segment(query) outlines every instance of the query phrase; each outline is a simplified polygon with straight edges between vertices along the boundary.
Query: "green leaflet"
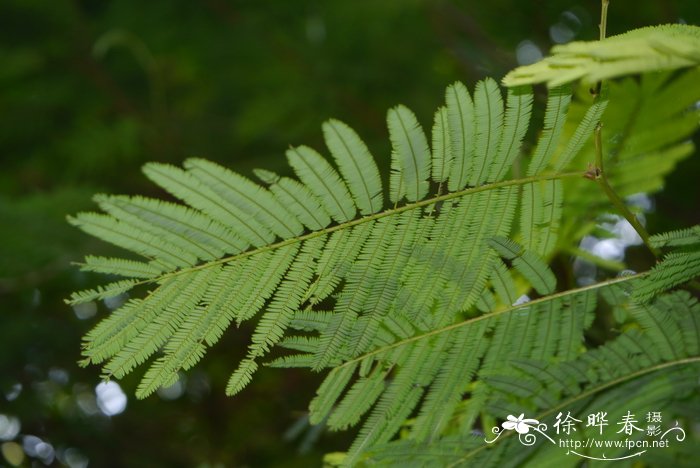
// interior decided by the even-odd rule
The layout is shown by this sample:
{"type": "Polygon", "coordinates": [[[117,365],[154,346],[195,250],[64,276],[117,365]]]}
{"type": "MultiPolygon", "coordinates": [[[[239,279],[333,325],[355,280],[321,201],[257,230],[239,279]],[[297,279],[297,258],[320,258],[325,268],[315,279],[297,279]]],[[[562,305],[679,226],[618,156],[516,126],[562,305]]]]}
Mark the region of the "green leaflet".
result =
{"type": "Polygon", "coordinates": [[[515,268],[526,277],[536,290],[541,294],[547,294],[554,291],[556,284],[556,279],[543,260],[531,251],[524,250],[521,246],[508,239],[500,237],[495,237],[489,241],[489,245],[507,260],[512,261],[515,268]]]}
{"type": "Polygon", "coordinates": [[[141,197],[96,196],[95,200],[103,210],[115,218],[138,226],[163,240],[171,243],[203,260],[210,260],[221,257],[226,253],[238,253],[247,246],[227,227],[203,214],[179,205],[141,197]]]}
{"type": "Polygon", "coordinates": [[[651,237],[652,244],[657,248],[668,247],[679,247],[692,246],[700,244],[700,225],[697,225],[690,228],[658,234],[651,237]]]}
{"type": "Polygon", "coordinates": [[[469,180],[470,185],[477,186],[489,180],[489,174],[493,172],[491,165],[499,162],[496,158],[502,138],[503,130],[503,101],[500,88],[493,79],[488,78],[478,83],[474,91],[475,133],[476,141],[472,174],[469,180]]]}
{"type": "Polygon", "coordinates": [[[151,263],[149,263],[117,258],[109,258],[93,256],[90,255],[85,257],[85,261],[81,266],[81,270],[86,271],[114,274],[127,277],[140,278],[152,278],[157,276],[163,271],[151,263]]]}
{"type": "Polygon", "coordinates": [[[348,221],[355,216],[356,210],[347,187],[338,174],[323,157],[311,148],[305,146],[301,146],[287,151],[287,157],[290,164],[300,179],[318,199],[326,211],[338,222],[348,221]]]}
{"type": "Polygon", "coordinates": [[[593,104],[587,111],[567,145],[563,152],[557,156],[554,166],[555,170],[560,171],[568,165],[571,161],[582,149],[586,141],[592,138],[596,125],[598,124],[608,104],[607,93],[607,87],[603,87],[602,97],[595,100],[593,104]]]}
{"type": "Polygon", "coordinates": [[[526,249],[545,257],[555,249],[562,209],[563,191],[561,181],[555,180],[533,182],[534,183],[523,186],[520,215],[520,223],[523,245],[526,249]]]}
{"type": "Polygon", "coordinates": [[[326,227],[331,221],[330,216],[308,187],[293,179],[286,177],[280,177],[273,173],[259,169],[254,172],[265,182],[271,184],[269,189],[278,201],[282,204],[308,228],[312,230],[317,230],[326,227]],[[265,177],[266,174],[271,177],[265,177]]]}
{"type": "Polygon", "coordinates": [[[301,223],[287,211],[285,207],[271,194],[266,190],[250,180],[216,164],[202,159],[190,159],[185,162],[185,168],[205,185],[211,188],[223,198],[240,209],[246,214],[248,219],[253,218],[281,238],[299,235],[303,229],[301,223]]]}
{"type": "Polygon", "coordinates": [[[346,396],[342,401],[336,410],[331,413],[328,422],[329,427],[334,430],[342,430],[357,424],[362,416],[371,408],[385,389],[387,372],[379,367],[374,370],[370,376],[358,379],[348,391],[346,396]]]}
{"type": "Polygon", "coordinates": [[[149,258],[155,258],[159,267],[169,270],[178,267],[185,267],[194,265],[197,261],[197,257],[194,252],[185,250],[174,243],[161,239],[154,234],[144,230],[138,231],[135,225],[104,215],[92,213],[81,213],[76,216],[69,218],[69,222],[87,233],[101,238],[115,245],[135,252],[149,258]]]}
{"type": "Polygon", "coordinates": [[[424,391],[423,385],[431,380],[438,368],[430,362],[437,357],[434,353],[426,352],[431,343],[425,340],[403,355],[396,375],[378,401],[348,452],[347,464],[351,465],[368,446],[379,443],[387,442],[409,415],[424,391]]]}
{"type": "Polygon", "coordinates": [[[544,128],[527,170],[527,175],[534,175],[539,173],[545,168],[552,157],[557,146],[565,122],[569,104],[571,99],[571,89],[567,86],[562,86],[557,88],[553,88],[549,94],[544,120],[544,128]]]}
{"type": "Polygon", "coordinates": [[[451,416],[466,390],[466,383],[471,381],[479,365],[479,359],[486,351],[488,343],[487,335],[488,327],[488,322],[481,322],[474,331],[466,327],[444,335],[441,339],[446,342],[444,362],[428,391],[425,402],[415,423],[410,438],[420,441],[437,439],[448,424],[451,416]]]}
{"type": "Polygon", "coordinates": [[[674,249],[663,257],[662,261],[653,267],[650,273],[633,292],[635,300],[642,303],[646,303],[662,292],[691,280],[700,277],[700,226],[694,226],[688,229],[664,233],[651,237],[652,244],[658,247],[673,247],[674,249]]]}
{"type": "Polygon", "coordinates": [[[516,87],[508,90],[508,94],[501,141],[498,146],[498,151],[491,165],[491,173],[488,180],[501,180],[510,168],[515,159],[519,156],[523,139],[527,131],[531,115],[533,96],[530,88],[526,87],[516,87]]]}
{"type": "Polygon", "coordinates": [[[224,224],[248,244],[256,246],[262,246],[274,239],[274,234],[267,228],[248,216],[244,211],[224,198],[218,193],[200,181],[191,173],[169,165],[150,163],[143,167],[144,174],[173,195],[204,214],[224,224]]]}
{"type": "Polygon", "coordinates": [[[434,118],[434,123],[432,131],[432,180],[439,183],[443,183],[447,180],[454,158],[451,145],[452,145],[449,129],[448,113],[446,107],[440,107],[436,112],[434,118]]]}
{"type": "Polygon", "coordinates": [[[381,210],[383,205],[381,179],[375,161],[365,144],[355,132],[345,124],[336,120],[331,120],[323,124],[323,130],[327,146],[335,159],[359,209],[361,214],[370,214],[381,210]]]}
{"type": "MultiPolygon", "coordinates": [[[[133,279],[126,279],[103,285],[101,285],[94,289],[89,289],[72,293],[70,297],[67,301],[70,304],[75,305],[88,302],[117,296],[131,289],[138,284],[138,281],[133,279]]],[[[125,271],[120,263],[116,271],[123,273],[125,271]]],[[[110,270],[112,273],[114,270],[110,270]]],[[[136,277],[140,277],[140,274],[136,277]]]]}
{"type": "Polygon", "coordinates": [[[309,409],[310,411],[310,423],[315,424],[320,422],[328,415],[337,399],[353,375],[357,365],[353,364],[335,368],[329,373],[322,384],[317,391],[316,397],[311,401],[309,409]]]}
{"type": "Polygon", "coordinates": [[[387,121],[393,149],[392,154],[392,164],[390,200],[395,203],[399,201],[405,196],[408,201],[416,201],[424,198],[427,194],[430,169],[430,151],[426,137],[413,112],[404,106],[398,106],[388,112],[387,121]]]}
{"type": "MultiPolygon", "coordinates": [[[[258,323],[252,337],[247,356],[241,363],[229,380],[226,391],[229,396],[237,393],[248,384],[257,368],[256,359],[269,352],[271,346],[280,341],[292,317],[292,313],[299,308],[305,298],[305,292],[313,273],[313,266],[317,256],[325,242],[323,236],[309,241],[301,247],[301,251],[295,262],[289,267],[284,278],[280,283],[273,298],[267,308],[267,312],[258,323]]],[[[289,258],[293,258],[295,246],[285,248],[291,250],[284,253],[289,258]]]]}
{"type": "Polygon", "coordinates": [[[448,187],[449,191],[455,191],[464,187],[468,181],[473,162],[474,148],[472,144],[474,132],[474,105],[468,90],[462,83],[456,83],[447,88],[446,95],[449,134],[451,139],[451,145],[454,156],[450,171],[448,187]]]}

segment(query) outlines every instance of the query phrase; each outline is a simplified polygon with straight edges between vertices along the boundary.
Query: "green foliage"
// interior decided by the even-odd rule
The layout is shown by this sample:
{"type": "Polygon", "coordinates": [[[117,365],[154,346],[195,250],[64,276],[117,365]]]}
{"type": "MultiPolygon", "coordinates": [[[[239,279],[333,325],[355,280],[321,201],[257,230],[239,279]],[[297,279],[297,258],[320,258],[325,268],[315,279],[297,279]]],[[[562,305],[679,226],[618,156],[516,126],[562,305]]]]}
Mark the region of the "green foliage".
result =
{"type": "Polygon", "coordinates": [[[672,251],[665,255],[662,261],[653,268],[648,276],[639,287],[635,289],[634,294],[635,299],[640,302],[647,302],[652,299],[660,292],[688,281],[700,276],[700,225],[688,229],[666,233],[651,237],[652,244],[657,247],[676,247],[672,251]]]}
{"type": "MultiPolygon", "coordinates": [[[[673,188],[665,182],[677,165],[693,154],[694,146],[691,138],[697,128],[700,111],[694,105],[700,98],[700,87],[695,85],[700,79],[700,67],[680,73],[673,80],[673,74],[666,72],[646,74],[638,78],[627,77],[617,81],[606,82],[603,88],[603,96],[615,96],[607,101],[601,138],[608,181],[620,196],[625,197],[640,193],[654,193],[662,189],[667,191],[673,188]]],[[[563,200],[561,222],[558,238],[559,246],[562,250],[569,250],[577,244],[561,245],[564,239],[579,239],[593,228],[601,211],[610,212],[610,202],[600,190],[591,190],[589,179],[568,179],[563,187],[563,200]]],[[[593,109],[585,103],[591,99],[587,88],[580,87],[578,97],[570,105],[569,116],[562,133],[562,139],[572,142],[586,115],[593,109]]],[[[572,167],[586,167],[595,160],[594,148],[589,138],[577,156],[568,164],[572,167]]]]}
{"type": "Polygon", "coordinates": [[[679,24],[641,28],[600,41],[576,42],[556,46],[552,49],[550,57],[534,64],[517,68],[504,77],[503,82],[505,86],[518,86],[545,82],[550,88],[580,80],[590,84],[603,80],[633,74],[700,66],[700,26],[679,24]]]}
{"type": "MultiPolygon", "coordinates": [[[[298,180],[257,169],[260,184],[202,158],[186,160],[183,169],[165,164],[147,164],[144,173],[183,204],[139,197],[99,196],[95,199],[106,214],[81,213],[69,220],[86,232],[141,256],[143,260],[88,257],[82,269],[126,277],[101,288],[74,293],[69,302],[78,304],[142,287],[148,290],[142,298],[131,298],[85,336],[83,364],[102,364],[104,376],[120,378],[151,360],[136,393],[141,398],[175,382],[180,371],[193,367],[233,323],[257,319],[247,354],[232,374],[226,390],[230,396],[242,390],[274,347],[292,352],[274,356],[270,366],[330,370],[310,405],[310,422],[339,430],[361,424],[357,437],[339,463],[350,465],[374,459],[483,464],[510,457],[508,441],[491,450],[465,438],[481,419],[499,417],[518,408],[549,411],[594,395],[595,399],[620,398],[626,385],[644,385],[670,400],[673,388],[648,376],[668,369],[662,379],[689,381],[677,366],[699,362],[700,337],[696,326],[697,302],[685,293],[660,294],[697,276],[697,229],[654,237],[654,244],[681,248],[648,272],[557,292],[557,279],[547,260],[592,228],[588,225],[563,241],[558,240],[565,211],[594,217],[601,212],[582,213],[594,184],[587,179],[579,157],[591,148],[587,142],[609,104],[607,90],[585,109],[576,108],[569,86],[550,89],[541,135],[528,159],[520,156],[532,111],[533,94],[526,87],[509,89],[505,104],[497,82],[487,79],[478,83],[472,93],[460,82],[447,88],[444,105],[436,111],[430,139],[411,110],[399,105],[388,112],[387,121],[392,150],[387,189],[368,148],[352,128],[335,119],[323,124],[323,136],[338,169],[316,150],[306,146],[290,148],[286,157],[298,180]],[[625,333],[593,350],[583,340],[601,306],[599,294],[627,320],[625,333]],[[586,191],[566,191],[568,182],[589,184],[586,191]],[[635,356],[613,367],[613,355],[635,356]]],[[[693,149],[680,141],[697,128],[697,121],[676,131],[654,123],[697,116],[676,103],[658,115],[619,115],[621,123],[644,118],[650,134],[624,136],[640,139],[633,152],[620,145],[607,155],[612,183],[618,187],[656,171],[656,182],[670,169],[666,156],[676,147],[676,161],[693,149]]],[[[673,86],[687,77],[665,78],[654,85],[642,81],[643,93],[677,93],[686,104],[698,90],[673,86]]],[[[630,81],[621,87],[623,100],[641,87],[630,81]]],[[[610,102],[613,113],[625,109],[610,102]]]]}
{"type": "MultiPolygon", "coordinates": [[[[610,420],[619,420],[628,411],[644,413],[650,408],[667,409],[672,400],[688,397],[697,391],[698,354],[700,342],[699,302],[684,291],[659,296],[653,304],[646,306],[634,305],[626,298],[620,303],[620,288],[631,289],[640,279],[636,277],[629,280],[596,286],[598,292],[615,307],[630,307],[634,323],[642,325],[627,330],[604,345],[558,363],[534,359],[514,359],[507,373],[498,373],[484,379],[489,389],[487,412],[494,414],[519,414],[526,410],[537,420],[551,423],[558,412],[574,408],[580,413],[607,412],[610,420]]],[[[512,434],[508,434],[496,445],[489,447],[480,442],[482,438],[468,437],[463,433],[445,437],[433,444],[409,439],[377,447],[366,460],[376,463],[406,464],[410,466],[494,466],[495,460],[500,460],[499,466],[521,466],[528,463],[576,467],[581,461],[543,440],[531,447],[511,443],[512,434]]],[[[597,428],[580,425],[574,438],[581,440],[600,435],[597,428]]],[[[608,458],[626,455],[628,450],[624,447],[607,447],[604,455],[608,458]]],[[[624,440],[625,433],[606,433],[606,440],[624,440]]],[[[665,459],[682,464],[683,460],[677,453],[665,459]]]]}
{"type": "MultiPolygon", "coordinates": [[[[496,259],[492,246],[543,294],[554,290],[554,276],[534,253],[522,250],[503,236],[509,233],[519,196],[518,186],[531,180],[495,180],[490,174],[506,174],[501,166],[513,157],[495,158],[499,147],[517,148],[523,131],[517,131],[521,103],[530,101],[515,93],[505,124],[500,92],[492,80],[478,84],[474,103],[461,83],[447,89],[448,126],[439,127],[434,139],[450,140],[450,145],[471,156],[469,170],[454,163],[445,182],[458,190],[444,195],[427,195],[431,180],[440,181],[447,162],[438,160],[435,173],[427,140],[414,115],[402,106],[390,111],[387,119],[394,149],[389,199],[403,205],[380,211],[381,180],[371,155],[354,131],[336,120],[323,125],[326,142],[340,169],[340,174],[319,154],[307,146],[290,149],[286,154],[300,181],[287,180],[285,192],[266,189],[241,176],[204,160],[187,160],[184,171],[171,166],[149,164],[144,173],[190,207],[140,197],[99,196],[95,199],[109,215],[82,213],[69,220],[87,232],[148,258],[148,262],[88,257],[83,268],[131,277],[101,289],[74,294],[73,304],[123,292],[139,282],[159,284],[144,300],[131,300],[86,338],[85,362],[105,363],[105,375],[122,376],[164,346],[165,358],[155,362],[137,393],[142,397],[172,380],[181,368],[190,368],[202,355],[203,343],[214,344],[208,325],[223,331],[234,317],[239,322],[251,318],[266,305],[253,338],[248,357],[232,377],[227,392],[239,391],[257,367],[254,363],[281,339],[295,311],[326,301],[334,291],[338,294],[334,312],[317,341],[310,360],[316,371],[374,349],[377,339],[391,339],[379,334],[384,319],[403,320],[391,312],[396,297],[403,298],[406,317],[421,317],[422,327],[452,321],[456,312],[467,309],[480,300],[496,259]],[[442,290],[453,291],[465,279],[474,285],[437,310],[434,303],[442,290]],[[428,298],[402,284],[419,284],[438,272],[428,298]],[[296,189],[295,205],[298,216],[282,202],[296,189]],[[183,303],[179,291],[184,286],[196,294],[183,303]],[[454,254],[464,257],[469,268],[454,263],[454,254]],[[240,292],[244,284],[255,287],[248,297],[240,292]],[[495,212],[511,213],[498,218],[488,216],[495,212]],[[355,219],[357,211],[369,215],[355,219]],[[338,224],[326,227],[332,217],[338,224]],[[464,188],[469,181],[479,187],[464,188]]],[[[537,181],[557,177],[532,170],[529,175],[537,181]]],[[[554,106],[547,120],[561,119],[562,106],[554,106]]],[[[272,187],[282,187],[282,179],[271,177],[272,187]]],[[[500,268],[501,276],[508,282],[510,273],[500,268]]],[[[532,204],[537,207],[544,205],[536,196],[532,204]]],[[[449,154],[452,163],[460,158],[449,154]]]]}

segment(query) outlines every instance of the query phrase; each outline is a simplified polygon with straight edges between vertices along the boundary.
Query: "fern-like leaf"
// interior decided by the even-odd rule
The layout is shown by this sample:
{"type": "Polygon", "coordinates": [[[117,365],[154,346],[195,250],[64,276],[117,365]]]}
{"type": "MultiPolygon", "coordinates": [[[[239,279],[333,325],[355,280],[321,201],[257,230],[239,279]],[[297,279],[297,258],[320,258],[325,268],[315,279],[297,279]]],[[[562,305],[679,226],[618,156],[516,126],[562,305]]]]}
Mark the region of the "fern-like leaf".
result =
{"type": "MultiPolygon", "coordinates": [[[[695,320],[686,314],[674,315],[669,304],[690,304],[687,297],[673,296],[664,303],[614,303],[613,310],[627,315],[639,331],[622,334],[618,345],[602,346],[599,353],[587,350],[582,336],[591,323],[599,289],[607,297],[638,298],[678,284],[681,266],[693,263],[693,231],[657,237],[653,242],[677,248],[647,276],[637,275],[557,293],[557,279],[546,261],[557,252],[563,212],[586,197],[568,188],[586,182],[580,160],[588,150],[588,137],[607,107],[603,97],[568,120],[572,97],[567,86],[550,90],[542,132],[531,156],[522,155],[522,142],[531,117],[533,95],[527,88],[510,89],[506,102],[493,79],[478,83],[472,95],[461,82],[448,86],[444,104],[436,112],[430,137],[425,134],[413,112],[401,105],[390,110],[387,119],[392,150],[388,189],[384,189],[373,157],[356,132],[334,119],[323,125],[323,135],[335,165],[306,145],[287,150],[287,159],[297,179],[256,169],[261,184],[200,158],[185,161],[184,169],[162,164],[147,164],[144,173],[179,200],[179,204],[138,197],[101,196],[96,199],[106,214],[83,213],[69,219],[83,230],[143,257],[143,261],[87,257],[83,269],[123,276],[125,280],[73,295],[73,302],[95,300],[143,286],[147,295],[129,299],[85,336],[82,363],[102,364],[105,376],[121,377],[147,361],[152,361],[136,392],[140,398],[174,382],[182,371],[193,367],[233,323],[256,320],[247,353],[230,377],[226,390],[230,396],[243,390],[274,346],[287,351],[268,364],[277,367],[306,367],[316,371],[330,369],[310,406],[309,422],[339,429],[362,425],[343,463],[355,464],[400,432],[410,443],[396,445],[406,453],[427,443],[459,458],[454,436],[468,434],[482,415],[521,401],[541,407],[554,405],[564,395],[574,394],[586,365],[606,367],[596,382],[614,379],[610,366],[618,349],[633,350],[637,332],[657,341],[643,362],[655,364],[692,355],[672,345],[682,340],[689,350],[696,348],[695,320]],[[546,368],[546,385],[531,380],[514,390],[511,377],[546,368]],[[545,366],[576,362],[571,372],[545,366]],[[524,178],[512,166],[527,167],[524,178]],[[665,326],[666,335],[653,331],[665,326]],[[500,401],[491,397],[497,388],[500,401]]],[[[663,146],[646,139],[640,143],[651,166],[674,145],[680,153],[688,149],[676,140],[686,137],[690,124],[678,131],[662,130],[663,146]]],[[[638,177],[620,148],[620,159],[610,178],[624,187],[638,177]]],[[[679,109],[669,103],[663,111],[675,116],[679,109]]],[[[687,95],[655,84],[670,95],[687,95]]]]}

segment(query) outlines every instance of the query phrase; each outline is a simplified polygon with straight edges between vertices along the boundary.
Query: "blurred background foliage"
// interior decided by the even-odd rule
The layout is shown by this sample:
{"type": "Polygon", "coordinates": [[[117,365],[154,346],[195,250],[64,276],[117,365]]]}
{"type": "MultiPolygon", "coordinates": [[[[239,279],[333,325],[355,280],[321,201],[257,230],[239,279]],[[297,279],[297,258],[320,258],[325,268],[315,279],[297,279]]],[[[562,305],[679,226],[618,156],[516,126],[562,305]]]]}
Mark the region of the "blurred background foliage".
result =
{"type": "MultiPolygon", "coordinates": [[[[244,351],[247,333],[230,332],[177,387],[141,402],[132,397],[138,375],[119,382],[127,397],[116,387],[94,391],[100,380],[97,368],[79,369],[80,336],[116,303],[109,303],[73,310],[62,302],[69,292],[99,283],[98,275],[84,275],[69,265],[87,252],[109,254],[110,250],[67,225],[64,215],[92,207],[91,195],[100,192],[163,196],[139,172],[145,161],[178,163],[194,155],[217,161],[248,175],[255,166],[285,172],[284,151],[290,144],[304,143],[322,149],[321,121],[334,116],[357,128],[383,166],[388,166],[389,145],[384,119],[387,108],[401,102],[411,107],[427,127],[447,85],[458,79],[470,85],[484,76],[500,78],[511,68],[537,59],[555,43],[596,38],[599,0],[531,2],[515,0],[468,1],[392,0],[287,1],[167,0],[1,0],[0,11],[0,465],[95,467],[210,466],[319,466],[322,454],[348,446],[347,434],[322,434],[305,426],[305,408],[320,378],[290,371],[264,371],[247,391],[233,399],[224,397],[225,380],[244,351]]],[[[658,197],[649,221],[654,232],[699,222],[698,157],[684,161],[658,197]]],[[[608,34],[646,25],[672,22],[700,23],[700,4],[685,0],[650,1],[612,0],[608,34]]]]}

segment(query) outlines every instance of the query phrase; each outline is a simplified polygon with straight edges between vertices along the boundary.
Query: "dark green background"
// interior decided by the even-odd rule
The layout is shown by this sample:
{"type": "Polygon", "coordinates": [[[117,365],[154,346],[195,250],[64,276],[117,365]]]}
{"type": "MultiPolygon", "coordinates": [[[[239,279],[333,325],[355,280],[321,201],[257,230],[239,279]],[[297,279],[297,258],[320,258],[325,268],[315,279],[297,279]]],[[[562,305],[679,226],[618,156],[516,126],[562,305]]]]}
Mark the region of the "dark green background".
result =
{"type": "MultiPolygon", "coordinates": [[[[107,312],[101,304],[97,317],[81,321],[62,300],[72,291],[100,283],[100,277],[78,273],[70,264],[86,253],[115,253],[67,225],[64,215],[92,207],[91,194],[102,192],[165,196],[142,177],[139,166],[151,160],[178,164],[191,155],[216,160],[247,175],[256,166],[284,172],[284,150],[291,144],[307,144],[322,149],[320,123],[333,116],[355,127],[384,167],[390,153],[384,117],[389,106],[406,103],[427,127],[448,83],[461,79],[469,85],[488,75],[499,79],[516,64],[516,46],[529,39],[545,52],[551,47],[550,26],[563,21],[576,33],[576,39],[596,39],[599,2],[496,0],[487,1],[355,0],[330,1],[122,0],[117,1],[3,0],[0,4],[0,370],[0,413],[21,419],[21,435],[37,435],[58,449],[76,448],[90,459],[90,466],[307,466],[320,464],[322,453],[346,448],[351,434],[324,434],[306,454],[297,453],[302,439],[284,440],[284,432],[301,418],[321,376],[298,372],[262,370],[254,384],[234,399],[224,397],[225,382],[245,349],[249,330],[231,330],[189,376],[190,388],[181,398],[169,402],[154,396],[139,402],[132,397],[139,372],[120,382],[129,397],[127,411],[111,418],[83,413],[76,404],[77,395],[91,391],[99,381],[99,368],[79,369],[80,336],[107,312]],[[8,402],[3,394],[19,382],[23,389],[18,399],[8,402]],[[55,378],[57,368],[68,373],[68,382],[55,378]],[[562,16],[565,11],[575,12],[581,24],[562,16]]],[[[698,223],[698,157],[682,163],[657,201],[657,214],[651,217],[651,231],[698,223]]],[[[680,21],[700,23],[700,5],[694,1],[612,0],[608,32],[612,34],[645,25],[680,21]]]]}

